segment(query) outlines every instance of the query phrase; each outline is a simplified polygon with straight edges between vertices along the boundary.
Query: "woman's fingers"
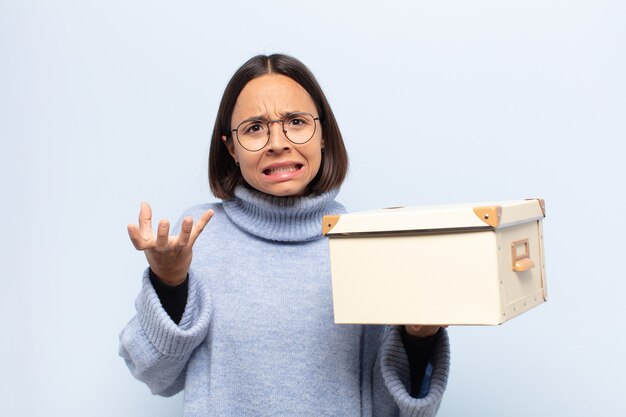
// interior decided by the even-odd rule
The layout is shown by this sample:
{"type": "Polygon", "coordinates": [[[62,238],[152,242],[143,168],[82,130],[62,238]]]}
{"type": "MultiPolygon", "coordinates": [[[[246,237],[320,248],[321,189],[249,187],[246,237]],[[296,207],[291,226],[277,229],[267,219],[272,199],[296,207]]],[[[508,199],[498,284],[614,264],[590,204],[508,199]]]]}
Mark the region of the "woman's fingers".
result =
{"type": "Polygon", "coordinates": [[[406,325],[405,327],[408,334],[412,336],[419,337],[427,337],[435,335],[441,327],[445,328],[449,326],[445,325],[441,326],[437,325],[406,325]]]}
{"type": "Polygon", "coordinates": [[[191,232],[190,239],[191,245],[193,245],[199,235],[203,230],[213,216],[214,212],[213,210],[209,209],[200,217],[193,228],[191,232]]]}
{"type": "Polygon", "coordinates": [[[191,233],[193,229],[193,219],[190,217],[185,217],[182,222],[181,231],[178,237],[176,244],[179,248],[184,248],[188,244],[191,233]]]}
{"type": "Polygon", "coordinates": [[[150,205],[146,202],[142,202],[140,207],[140,211],[138,220],[139,230],[142,236],[147,237],[152,234],[152,211],[150,205]]]}
{"type": "Polygon", "coordinates": [[[131,241],[134,246],[137,250],[142,250],[144,249],[142,243],[139,230],[137,226],[133,224],[129,224],[127,227],[128,233],[131,241]]]}
{"type": "Polygon", "coordinates": [[[213,210],[207,210],[198,220],[194,226],[192,217],[188,217],[184,218],[182,223],[180,235],[178,236],[177,245],[179,248],[183,248],[189,245],[193,246],[197,238],[211,218],[214,214],[213,210]]]}
{"type": "Polygon", "coordinates": [[[142,201],[138,221],[138,225],[129,224],[127,228],[130,239],[136,249],[141,251],[153,249],[163,252],[173,248],[182,249],[193,244],[206,225],[214,214],[213,210],[207,210],[198,220],[194,226],[193,217],[187,217],[182,220],[180,235],[171,237],[169,236],[170,224],[168,220],[164,219],[159,222],[157,229],[155,239],[152,229],[152,211],[150,205],[146,202],[142,201]]]}
{"type": "Polygon", "coordinates": [[[151,236],[147,237],[143,236],[136,224],[128,224],[127,228],[130,239],[132,243],[136,249],[141,251],[145,250],[154,249],[155,243],[155,239],[151,236]]]}
{"type": "Polygon", "coordinates": [[[164,251],[168,248],[169,228],[170,226],[168,221],[164,219],[160,221],[157,229],[157,233],[155,249],[159,251],[164,251]]]}

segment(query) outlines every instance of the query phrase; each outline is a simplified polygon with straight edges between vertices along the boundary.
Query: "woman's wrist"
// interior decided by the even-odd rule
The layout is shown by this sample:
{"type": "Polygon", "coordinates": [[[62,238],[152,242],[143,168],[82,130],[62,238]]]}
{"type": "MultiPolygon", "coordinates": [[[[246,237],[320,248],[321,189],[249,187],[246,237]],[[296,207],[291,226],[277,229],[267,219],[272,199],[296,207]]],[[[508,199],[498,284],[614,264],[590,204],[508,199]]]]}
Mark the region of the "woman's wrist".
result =
{"type": "Polygon", "coordinates": [[[170,286],[160,280],[150,268],[149,273],[150,280],[163,308],[175,323],[179,324],[186,306],[188,294],[188,287],[189,283],[187,278],[180,284],[176,286],[170,286]]]}
{"type": "Polygon", "coordinates": [[[180,285],[184,283],[188,279],[188,275],[187,271],[176,273],[163,274],[162,272],[156,271],[150,267],[149,269],[151,278],[158,280],[158,282],[165,286],[171,287],[175,287],[180,285]]]}

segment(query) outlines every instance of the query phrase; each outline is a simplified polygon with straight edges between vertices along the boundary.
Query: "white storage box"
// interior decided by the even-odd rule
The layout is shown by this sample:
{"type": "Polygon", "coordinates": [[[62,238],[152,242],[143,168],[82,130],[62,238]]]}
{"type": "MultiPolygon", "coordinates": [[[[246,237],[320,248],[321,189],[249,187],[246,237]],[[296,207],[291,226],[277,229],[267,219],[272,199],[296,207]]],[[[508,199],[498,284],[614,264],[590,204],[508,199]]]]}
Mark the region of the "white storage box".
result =
{"type": "Polygon", "coordinates": [[[545,216],[544,202],[540,199],[441,206],[394,208],[324,217],[324,233],[329,239],[335,323],[404,324],[498,325],[547,300],[543,242],[542,221],[545,216]]]}

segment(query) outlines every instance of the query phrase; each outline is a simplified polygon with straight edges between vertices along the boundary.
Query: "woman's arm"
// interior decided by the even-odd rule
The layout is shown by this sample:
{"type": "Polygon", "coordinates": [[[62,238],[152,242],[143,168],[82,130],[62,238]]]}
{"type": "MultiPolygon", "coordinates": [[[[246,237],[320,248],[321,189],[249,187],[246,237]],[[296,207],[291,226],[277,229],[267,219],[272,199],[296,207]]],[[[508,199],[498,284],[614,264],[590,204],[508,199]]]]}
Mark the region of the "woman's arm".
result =
{"type": "Polygon", "coordinates": [[[372,372],[372,416],[387,416],[398,415],[402,417],[430,417],[435,416],[441,403],[448,379],[450,354],[449,343],[446,329],[441,329],[434,344],[429,362],[432,371],[427,389],[422,398],[414,398],[411,394],[411,375],[409,362],[402,338],[402,326],[387,326],[382,334],[377,355],[372,372]]]}
{"type": "Polygon", "coordinates": [[[207,288],[189,271],[193,245],[213,214],[213,210],[206,210],[194,224],[192,217],[184,217],[180,223],[180,235],[169,236],[169,223],[163,219],[160,223],[156,235],[152,231],[151,207],[146,203],[142,203],[138,225],[129,225],[128,230],[130,238],[137,250],[143,251],[150,266],[144,273],[141,291],[136,301],[137,314],[121,332],[119,352],[134,376],[148,385],[153,393],[168,396],[180,391],[184,385],[184,372],[187,362],[193,351],[207,336],[211,313],[211,301],[207,288]],[[185,306],[178,322],[173,321],[171,315],[164,309],[149,272],[154,271],[159,280],[157,285],[177,286],[187,282],[187,293],[185,297],[185,306]]]}
{"type": "Polygon", "coordinates": [[[142,289],[136,301],[137,314],[121,332],[119,353],[123,358],[132,374],[141,381],[147,384],[154,394],[168,396],[176,394],[183,388],[186,364],[194,349],[206,339],[211,318],[211,300],[207,289],[191,273],[189,279],[189,294],[184,312],[178,325],[173,321],[163,307],[150,281],[148,270],[144,274],[142,289]]]}
{"type": "Polygon", "coordinates": [[[428,388],[430,384],[430,374],[426,371],[431,370],[432,366],[429,367],[433,352],[440,334],[440,327],[435,334],[423,337],[411,335],[407,330],[409,329],[405,326],[401,328],[401,337],[407,356],[410,374],[410,395],[414,398],[423,398],[428,392],[428,388]]]}

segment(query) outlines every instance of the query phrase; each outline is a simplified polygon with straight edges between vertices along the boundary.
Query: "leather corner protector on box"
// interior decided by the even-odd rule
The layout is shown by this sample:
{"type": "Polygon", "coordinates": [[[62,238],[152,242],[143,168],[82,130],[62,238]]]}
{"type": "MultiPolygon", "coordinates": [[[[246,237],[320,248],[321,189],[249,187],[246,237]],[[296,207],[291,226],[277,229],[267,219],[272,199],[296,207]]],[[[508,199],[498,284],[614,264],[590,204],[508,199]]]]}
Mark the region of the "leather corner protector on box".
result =
{"type": "Polygon", "coordinates": [[[335,319],[337,323],[488,325],[500,324],[547,300],[542,221],[545,216],[545,205],[542,198],[504,202],[394,208],[324,217],[323,232],[329,239],[335,319]]]}
{"type": "Polygon", "coordinates": [[[322,230],[323,235],[327,235],[327,234],[335,225],[338,222],[340,215],[327,215],[323,217],[323,221],[322,230]]]}

